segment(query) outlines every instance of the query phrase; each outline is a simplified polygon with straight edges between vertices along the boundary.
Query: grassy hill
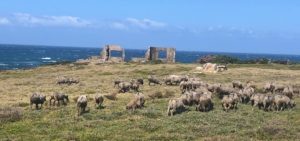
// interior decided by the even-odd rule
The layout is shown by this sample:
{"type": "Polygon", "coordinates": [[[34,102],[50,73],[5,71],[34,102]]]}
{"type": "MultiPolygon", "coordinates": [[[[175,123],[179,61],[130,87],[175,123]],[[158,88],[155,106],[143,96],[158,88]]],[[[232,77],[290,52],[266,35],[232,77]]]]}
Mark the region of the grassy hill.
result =
{"type": "MultiPolygon", "coordinates": [[[[187,74],[200,78],[204,81],[210,83],[215,83],[230,84],[232,80],[238,80],[245,82],[249,80],[254,80],[260,89],[267,81],[275,81],[279,83],[300,86],[300,65],[229,65],[229,70],[225,72],[214,74],[194,74],[197,64],[133,64],[127,63],[123,64],[105,64],[93,66],[85,65],[65,65],[45,66],[28,70],[20,70],[4,71],[0,72],[0,140],[116,140],[226,140],[300,140],[300,107],[299,109],[300,98],[294,99],[298,105],[293,109],[280,112],[265,112],[256,108],[252,111],[251,105],[239,104],[237,111],[223,112],[220,101],[217,97],[213,97],[214,105],[214,110],[205,113],[195,111],[195,106],[189,107],[187,111],[168,118],[166,111],[169,98],[164,98],[146,101],[146,107],[132,112],[125,110],[125,106],[134,95],[133,92],[118,94],[116,101],[105,99],[103,109],[96,109],[94,100],[92,100],[95,94],[108,94],[117,91],[113,86],[113,80],[120,78],[127,80],[134,78],[146,78],[150,74],[154,74],[161,78],[166,75],[171,74],[187,74]],[[54,92],[63,92],[69,95],[70,99],[70,103],[66,106],[56,107],[49,107],[47,102],[44,106],[42,110],[31,110],[29,104],[29,98],[33,92],[41,92],[49,97],[54,92]],[[76,103],[71,99],[82,94],[87,94],[90,100],[88,104],[89,112],[85,113],[79,117],[76,114],[76,103]],[[81,83],[74,85],[56,85],[56,78],[59,76],[64,76],[73,77],[79,79],[81,83]],[[12,107],[14,112],[22,114],[21,116],[4,117],[3,112],[9,109],[5,107],[12,107]]],[[[159,91],[163,93],[174,93],[175,97],[180,97],[180,91],[178,86],[152,86],[144,85],[141,89],[145,95],[159,91]]]]}

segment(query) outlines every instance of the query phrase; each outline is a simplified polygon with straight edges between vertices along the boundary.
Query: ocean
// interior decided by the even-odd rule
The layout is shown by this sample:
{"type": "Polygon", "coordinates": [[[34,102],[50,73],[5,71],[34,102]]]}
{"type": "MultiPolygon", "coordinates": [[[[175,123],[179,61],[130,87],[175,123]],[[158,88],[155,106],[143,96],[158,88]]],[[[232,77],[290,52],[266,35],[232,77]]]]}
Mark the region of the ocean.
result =
{"type": "MultiPolygon", "coordinates": [[[[43,65],[65,61],[75,61],[79,59],[85,59],[91,56],[96,56],[100,54],[101,48],[81,47],[66,47],[44,46],[18,45],[8,45],[0,44],[0,70],[23,69],[37,67],[43,65]]],[[[263,54],[234,53],[207,52],[189,51],[176,51],[176,62],[187,63],[194,63],[199,58],[206,55],[220,54],[225,55],[236,57],[242,60],[256,59],[261,58],[266,58],[274,60],[289,60],[295,62],[300,62],[300,55],[285,55],[263,54]]],[[[131,60],[132,57],[144,57],[146,50],[129,49],[125,49],[126,58],[124,59],[127,61],[131,60]]],[[[160,57],[164,57],[164,54],[160,54],[160,57]]],[[[112,55],[117,55],[116,53],[112,55]]]]}

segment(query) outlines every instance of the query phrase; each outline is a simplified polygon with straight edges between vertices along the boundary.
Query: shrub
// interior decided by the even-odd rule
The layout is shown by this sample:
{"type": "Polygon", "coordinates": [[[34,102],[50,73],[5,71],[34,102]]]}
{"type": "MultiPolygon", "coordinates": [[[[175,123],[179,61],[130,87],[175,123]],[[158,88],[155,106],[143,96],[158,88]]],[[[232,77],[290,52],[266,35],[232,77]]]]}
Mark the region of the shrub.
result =
{"type": "Polygon", "coordinates": [[[12,122],[21,120],[22,116],[22,110],[18,108],[4,107],[5,108],[0,108],[0,122],[8,122],[6,121],[12,122]]]}

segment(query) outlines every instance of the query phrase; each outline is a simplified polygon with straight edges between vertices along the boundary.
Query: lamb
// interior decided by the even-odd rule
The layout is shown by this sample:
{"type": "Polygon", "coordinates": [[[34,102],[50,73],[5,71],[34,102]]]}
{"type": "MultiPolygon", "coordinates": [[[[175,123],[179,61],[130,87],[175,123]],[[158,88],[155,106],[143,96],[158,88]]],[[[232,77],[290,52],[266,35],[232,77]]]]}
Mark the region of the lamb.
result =
{"type": "Polygon", "coordinates": [[[284,95],[278,95],[278,94],[274,96],[274,107],[277,111],[281,111],[285,109],[286,108],[291,108],[295,106],[294,100],[293,102],[289,97],[288,97],[284,95]]]}
{"type": "Polygon", "coordinates": [[[54,107],[57,100],[58,105],[56,106],[60,106],[61,102],[65,105],[67,104],[65,103],[70,101],[69,100],[68,95],[66,95],[62,93],[54,93],[50,98],[50,107],[52,104],[52,100],[54,100],[53,105],[54,107]]]}
{"type": "Polygon", "coordinates": [[[88,99],[86,95],[80,95],[77,100],[77,106],[78,116],[82,114],[84,112],[85,112],[88,102],[88,99]]]}
{"type": "Polygon", "coordinates": [[[41,110],[44,103],[46,100],[46,96],[40,95],[42,94],[35,93],[34,92],[30,98],[30,107],[32,110],[32,105],[35,104],[36,105],[36,109],[38,109],[38,105],[40,104],[41,105],[40,108],[41,110]]]}

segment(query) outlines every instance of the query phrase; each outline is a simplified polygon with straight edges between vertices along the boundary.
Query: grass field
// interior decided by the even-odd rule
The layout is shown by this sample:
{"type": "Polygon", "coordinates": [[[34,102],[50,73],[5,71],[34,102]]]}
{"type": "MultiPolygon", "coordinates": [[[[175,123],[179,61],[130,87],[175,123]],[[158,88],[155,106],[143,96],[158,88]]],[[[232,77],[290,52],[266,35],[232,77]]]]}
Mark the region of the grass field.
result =
{"type": "MultiPolygon", "coordinates": [[[[238,80],[245,82],[252,79],[261,88],[263,84],[269,81],[275,81],[279,83],[300,86],[300,65],[229,65],[229,70],[225,72],[214,74],[199,74],[193,73],[197,64],[134,64],[126,63],[124,64],[105,64],[93,66],[60,65],[54,66],[45,66],[28,70],[20,70],[4,71],[0,72],[0,140],[117,140],[224,140],[300,140],[300,107],[299,109],[300,98],[296,96],[295,100],[298,105],[293,109],[280,112],[265,112],[256,108],[252,111],[251,105],[239,104],[237,111],[231,111],[227,113],[223,111],[219,100],[216,96],[213,99],[215,107],[212,111],[205,113],[195,111],[195,107],[189,107],[187,111],[169,118],[166,113],[168,98],[164,98],[146,101],[145,108],[137,110],[134,112],[126,111],[125,107],[134,94],[132,91],[124,94],[118,94],[116,101],[105,99],[103,109],[95,109],[95,103],[92,99],[95,94],[109,94],[117,91],[113,86],[113,80],[120,77],[126,80],[133,78],[145,78],[150,74],[154,74],[161,78],[166,75],[171,74],[187,74],[200,78],[204,81],[210,83],[215,83],[230,84],[232,80],[238,80]],[[70,99],[70,103],[66,106],[56,107],[50,107],[45,104],[42,110],[31,110],[29,104],[29,97],[34,92],[41,92],[49,97],[54,92],[63,92],[69,95],[70,99]],[[88,104],[89,112],[85,113],[81,117],[76,116],[76,105],[72,98],[85,93],[90,99],[88,104]],[[74,85],[56,85],[56,78],[59,76],[65,76],[78,78],[81,83],[74,85]],[[6,107],[11,107],[22,115],[20,116],[2,117],[6,107]]],[[[144,85],[141,89],[146,96],[157,91],[166,92],[173,92],[176,97],[180,96],[180,91],[178,86],[152,86],[144,85]]]]}

